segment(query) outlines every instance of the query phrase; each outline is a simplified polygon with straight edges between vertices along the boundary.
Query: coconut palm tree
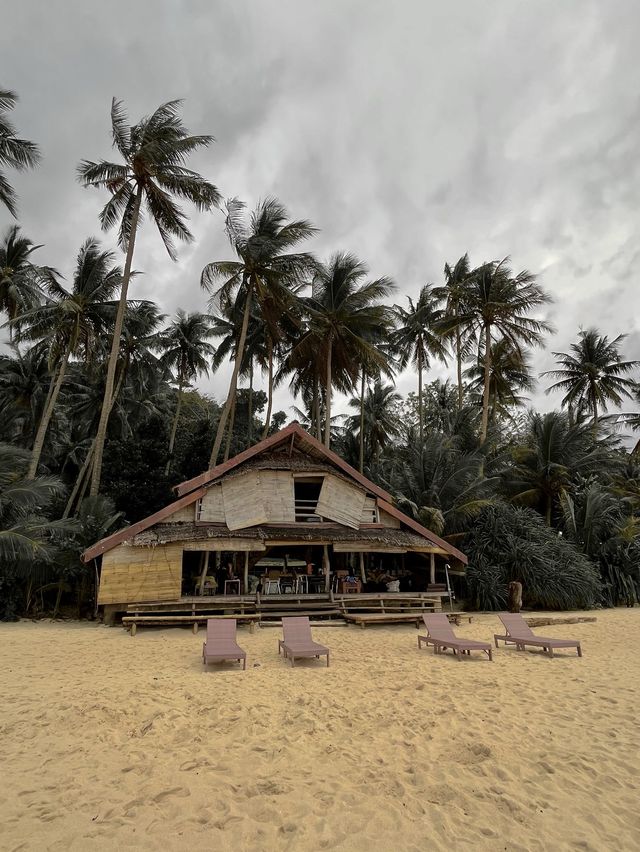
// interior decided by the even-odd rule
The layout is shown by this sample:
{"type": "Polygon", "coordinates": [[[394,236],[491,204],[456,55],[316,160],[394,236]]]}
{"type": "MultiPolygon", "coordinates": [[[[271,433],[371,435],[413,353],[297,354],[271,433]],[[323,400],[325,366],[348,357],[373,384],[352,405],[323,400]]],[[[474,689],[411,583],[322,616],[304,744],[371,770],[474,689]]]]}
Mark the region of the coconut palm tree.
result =
{"type": "MultiPolygon", "coordinates": [[[[20,171],[35,167],[41,158],[38,147],[33,143],[18,137],[14,128],[7,115],[8,111],[14,108],[18,100],[18,96],[12,91],[0,89],[0,166],[13,168],[20,171]]],[[[4,172],[0,170],[0,202],[8,209],[12,216],[17,217],[16,207],[17,199],[15,192],[5,176],[4,172]]]]}
{"type": "Polygon", "coordinates": [[[540,344],[543,333],[553,330],[549,322],[530,316],[531,312],[550,302],[551,298],[536,281],[536,276],[525,270],[514,275],[508,265],[509,258],[486,263],[474,271],[467,280],[464,304],[457,316],[453,316],[442,322],[443,331],[455,332],[458,327],[476,337],[482,350],[484,363],[481,444],[486,440],[489,420],[489,402],[491,386],[491,359],[495,336],[506,338],[515,348],[525,344],[530,346],[540,344]]]}
{"type": "Polygon", "coordinates": [[[246,204],[234,198],[227,202],[226,233],[239,260],[211,262],[204,267],[201,277],[201,285],[212,294],[212,313],[218,304],[223,310],[235,299],[243,304],[244,310],[235,350],[234,365],[227,395],[221,414],[210,458],[210,466],[215,465],[237,390],[238,377],[242,367],[249,323],[254,299],[261,318],[272,341],[280,340],[280,320],[292,304],[294,291],[315,268],[316,263],[311,254],[290,252],[301,242],[311,237],[317,230],[306,220],[288,221],[288,211],[275,197],[259,202],[247,222],[245,215],[246,204]]]}
{"type": "Polygon", "coordinates": [[[618,335],[613,341],[593,328],[579,332],[577,343],[571,344],[569,353],[553,352],[560,369],[544,372],[543,376],[558,380],[546,391],[560,390],[566,393],[561,403],[562,407],[568,407],[570,411],[585,409],[590,411],[593,419],[594,431],[597,427],[599,414],[607,411],[608,404],[620,405],[624,398],[632,398],[637,384],[625,375],[636,369],[640,362],[635,360],[623,361],[620,352],[620,346],[626,335],[618,335]]]}
{"type": "Polygon", "coordinates": [[[347,376],[352,387],[364,363],[382,371],[388,368],[388,355],[371,342],[377,338],[378,330],[389,325],[389,309],[380,302],[396,288],[391,279],[384,277],[371,281],[365,281],[368,271],[367,265],[351,254],[338,252],[325,264],[319,264],[313,279],[311,297],[304,298],[304,310],[308,317],[309,329],[292,350],[293,364],[298,358],[308,361],[314,358],[323,364],[325,407],[324,444],[329,448],[331,436],[331,395],[336,376],[342,383],[347,376]]]}
{"type": "MultiPolygon", "coordinates": [[[[467,284],[471,271],[468,254],[466,253],[451,267],[447,262],[444,267],[445,285],[434,288],[433,297],[438,300],[444,302],[444,309],[443,316],[448,319],[457,319],[464,311],[465,298],[467,284]]],[[[454,347],[457,369],[457,381],[458,409],[462,410],[463,400],[462,367],[463,360],[470,352],[470,348],[473,341],[473,334],[469,334],[470,328],[456,322],[454,330],[454,347]]]]}
{"type": "Polygon", "coordinates": [[[200,374],[209,375],[209,363],[215,354],[215,347],[207,341],[214,335],[209,315],[196,312],[190,314],[178,309],[176,318],[162,335],[162,344],[166,348],[161,359],[164,365],[175,371],[178,385],[177,403],[171,430],[165,474],[169,475],[182,402],[183,389],[200,374]]]}
{"type": "Polygon", "coordinates": [[[130,127],[121,102],[113,98],[111,116],[113,143],[122,158],[122,163],[82,161],[78,168],[79,179],[85,187],[106,188],[112,196],[101,211],[100,220],[104,231],[119,224],[119,243],[126,255],[119,303],[115,321],[100,419],[96,436],[90,495],[94,496],[99,492],[103,454],[120,346],[120,338],[125,315],[135,242],[143,204],[157,228],[170,258],[176,258],[172,237],[188,242],[194,239],[186,224],[186,218],[175,199],[183,199],[192,202],[198,210],[206,211],[218,205],[221,198],[216,187],[185,166],[188,156],[200,148],[209,146],[214,139],[209,135],[190,136],[179,115],[180,101],[171,101],[160,106],[153,114],[130,127]]]}
{"type": "MultiPolygon", "coordinates": [[[[496,416],[511,418],[511,409],[525,405],[526,399],[520,392],[531,392],[535,387],[535,381],[531,373],[530,363],[526,353],[521,347],[515,347],[510,340],[503,338],[492,343],[491,363],[489,384],[490,422],[495,424],[496,416]]],[[[477,361],[465,370],[465,375],[469,380],[469,392],[482,395],[484,376],[483,352],[481,350],[477,361]]]]}
{"type": "Polygon", "coordinates": [[[0,423],[0,441],[7,441],[24,448],[31,447],[37,426],[42,414],[47,396],[47,392],[51,385],[48,358],[46,346],[42,341],[34,346],[22,351],[15,345],[11,346],[11,354],[0,355],[0,409],[3,413],[0,423]]]}
{"type": "Polygon", "coordinates": [[[31,255],[42,246],[34,245],[28,237],[22,235],[18,224],[9,227],[0,244],[0,312],[5,312],[10,322],[9,331],[11,338],[17,326],[17,322],[21,314],[38,306],[43,300],[43,290],[47,291],[50,285],[55,286],[58,274],[51,268],[34,264],[31,259],[31,255]]]}
{"type": "Polygon", "coordinates": [[[419,441],[423,441],[424,418],[423,409],[423,370],[430,368],[430,358],[436,358],[446,364],[446,348],[440,334],[436,329],[443,316],[433,285],[427,284],[422,287],[416,303],[408,296],[408,310],[396,304],[393,309],[396,327],[391,336],[391,348],[398,355],[400,369],[405,369],[409,363],[416,367],[418,378],[418,415],[419,441]]]}
{"type": "Polygon", "coordinates": [[[349,401],[349,406],[353,409],[357,409],[358,413],[349,418],[348,425],[348,431],[353,434],[362,432],[361,441],[366,446],[369,462],[377,460],[381,453],[400,433],[400,424],[397,418],[396,409],[402,398],[396,391],[394,385],[385,384],[378,378],[365,394],[363,400],[361,396],[353,398],[349,401]]]}
{"type": "Polygon", "coordinates": [[[52,377],[48,398],[34,440],[27,478],[32,479],[36,474],[47,432],[65,377],[69,360],[72,356],[83,354],[85,358],[90,358],[90,354],[97,346],[102,332],[107,328],[112,309],[110,301],[117,292],[121,282],[121,269],[114,264],[114,254],[109,251],[102,251],[97,240],[90,238],[84,243],[79,252],[71,290],[67,290],[59,283],[49,285],[52,296],[45,304],[22,316],[21,322],[24,327],[19,333],[19,340],[46,340],[49,352],[49,361],[52,377]]]}

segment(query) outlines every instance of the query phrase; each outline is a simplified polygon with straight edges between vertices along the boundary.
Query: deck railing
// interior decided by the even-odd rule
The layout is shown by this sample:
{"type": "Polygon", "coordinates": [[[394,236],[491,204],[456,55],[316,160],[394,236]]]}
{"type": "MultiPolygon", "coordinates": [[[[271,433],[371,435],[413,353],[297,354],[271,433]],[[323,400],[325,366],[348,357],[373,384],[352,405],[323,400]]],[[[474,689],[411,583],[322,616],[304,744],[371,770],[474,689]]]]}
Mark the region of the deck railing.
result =
{"type": "Polygon", "coordinates": [[[321,523],[323,518],[315,513],[317,506],[317,499],[295,499],[295,522],[312,523],[321,523]]]}

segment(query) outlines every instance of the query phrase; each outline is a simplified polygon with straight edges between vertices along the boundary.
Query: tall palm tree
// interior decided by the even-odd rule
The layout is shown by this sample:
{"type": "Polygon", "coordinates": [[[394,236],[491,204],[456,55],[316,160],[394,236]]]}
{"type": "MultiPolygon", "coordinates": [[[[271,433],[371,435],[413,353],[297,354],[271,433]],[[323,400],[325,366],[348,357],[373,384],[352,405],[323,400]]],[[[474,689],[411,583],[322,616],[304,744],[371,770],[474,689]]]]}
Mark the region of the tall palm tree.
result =
{"type": "Polygon", "coordinates": [[[22,351],[14,344],[10,354],[0,355],[0,409],[3,413],[0,423],[0,441],[9,441],[24,448],[31,447],[37,426],[42,414],[47,396],[47,392],[51,385],[47,349],[43,342],[22,351]]]}
{"type": "MultiPolygon", "coordinates": [[[[13,92],[0,88],[0,166],[6,166],[21,171],[35,167],[40,159],[39,149],[34,143],[18,137],[15,129],[7,116],[7,112],[15,107],[19,97],[13,92]]],[[[15,192],[5,176],[4,172],[0,170],[0,202],[8,209],[12,216],[17,217],[16,203],[17,199],[15,192]]]]}
{"type": "Polygon", "coordinates": [[[432,285],[427,284],[422,287],[416,303],[408,296],[408,310],[396,304],[393,309],[396,325],[395,331],[391,334],[391,347],[398,354],[400,368],[404,369],[410,362],[416,367],[418,378],[418,407],[419,441],[423,441],[424,418],[423,411],[423,371],[430,367],[430,357],[438,358],[442,363],[446,363],[446,349],[436,325],[443,319],[443,313],[438,304],[439,300],[432,285]]]}
{"type": "Polygon", "coordinates": [[[275,197],[259,202],[247,222],[245,218],[245,204],[237,199],[227,201],[226,232],[238,260],[211,262],[204,267],[201,278],[202,287],[212,293],[213,311],[217,302],[223,309],[235,299],[242,302],[244,309],[239,335],[235,348],[234,365],[227,395],[220,417],[210,459],[210,466],[215,465],[229,417],[236,395],[238,379],[243,361],[248,328],[254,299],[262,320],[273,342],[280,337],[279,325],[281,318],[293,302],[293,291],[315,268],[315,261],[310,253],[294,253],[290,251],[317,231],[307,220],[289,222],[286,208],[275,197]]]}
{"type": "Polygon", "coordinates": [[[196,312],[190,314],[178,309],[176,318],[162,335],[163,346],[167,348],[162,356],[162,363],[176,372],[178,387],[177,404],[171,430],[165,474],[169,475],[182,402],[183,389],[200,374],[208,375],[210,361],[215,354],[215,347],[207,341],[214,335],[210,316],[196,312]]]}
{"type": "Polygon", "coordinates": [[[324,444],[330,448],[331,432],[331,405],[332,389],[336,376],[344,386],[346,377],[353,388],[364,362],[380,370],[387,369],[388,355],[370,341],[375,340],[379,329],[389,324],[389,309],[380,302],[396,288],[391,279],[384,277],[371,281],[365,281],[368,271],[367,265],[351,254],[338,252],[325,264],[319,264],[312,283],[312,295],[304,299],[304,308],[309,320],[309,330],[296,345],[293,355],[297,357],[315,358],[323,367],[325,417],[324,444]]]}
{"type": "Polygon", "coordinates": [[[28,237],[21,235],[19,225],[14,225],[9,227],[0,244],[0,311],[7,314],[10,322],[9,331],[11,338],[16,327],[16,322],[22,313],[31,310],[41,303],[43,298],[43,290],[47,291],[50,284],[55,285],[56,273],[51,268],[34,264],[30,256],[42,246],[34,245],[28,237]]]}
{"type": "MultiPolygon", "coordinates": [[[[468,253],[464,253],[452,268],[447,262],[444,267],[445,285],[434,288],[433,297],[445,303],[444,316],[449,319],[459,317],[464,311],[464,307],[467,283],[471,272],[468,253]]],[[[462,324],[456,323],[454,332],[455,336],[454,349],[457,368],[457,379],[458,409],[462,410],[463,400],[462,365],[465,355],[469,354],[469,347],[472,341],[472,335],[468,334],[470,328],[465,328],[462,324]]]]}
{"type": "Polygon", "coordinates": [[[115,321],[104,396],[96,437],[90,496],[95,496],[99,491],[104,447],[120,345],[120,338],[124,319],[136,237],[143,201],[149,216],[156,226],[170,257],[176,259],[172,236],[187,242],[194,239],[186,224],[186,218],[175,198],[189,200],[200,210],[206,211],[219,204],[220,196],[216,187],[185,166],[188,156],[198,149],[210,145],[214,138],[208,135],[190,136],[179,115],[180,101],[171,101],[160,106],[153,114],[130,127],[121,102],[113,98],[111,116],[113,143],[122,158],[122,163],[82,161],[78,168],[79,179],[84,186],[106,188],[112,196],[101,211],[100,220],[104,231],[119,223],[119,243],[126,256],[119,303],[115,321]]]}
{"type": "Polygon", "coordinates": [[[599,413],[607,410],[608,405],[612,403],[619,407],[624,398],[632,398],[637,385],[633,380],[624,376],[637,368],[640,362],[636,360],[623,361],[620,352],[620,346],[626,335],[618,335],[613,341],[593,328],[579,332],[577,343],[571,344],[569,353],[553,352],[560,368],[541,374],[558,380],[547,391],[560,390],[566,392],[561,403],[562,407],[568,407],[570,411],[585,409],[590,411],[593,419],[594,430],[597,429],[599,413]]]}
{"type": "Polygon", "coordinates": [[[71,291],[58,284],[49,286],[53,296],[42,306],[24,315],[21,320],[25,327],[20,332],[19,339],[46,340],[49,352],[49,363],[52,370],[52,380],[48,397],[34,440],[27,478],[32,479],[36,474],[47,432],[65,377],[69,360],[74,355],[84,354],[87,358],[97,345],[101,334],[107,326],[111,307],[109,303],[116,293],[121,281],[121,269],[114,265],[114,254],[109,251],[101,251],[99,243],[90,237],[79,250],[71,291]]]}
{"type": "Polygon", "coordinates": [[[364,394],[364,402],[361,397],[352,398],[349,402],[350,408],[358,410],[358,414],[354,414],[348,421],[349,431],[354,434],[362,432],[362,438],[368,451],[369,461],[376,460],[380,454],[400,433],[400,424],[397,418],[396,406],[400,403],[402,398],[396,391],[393,385],[383,383],[381,379],[377,379],[369,390],[364,394]]]}
{"type": "Polygon", "coordinates": [[[553,330],[547,321],[530,316],[531,312],[550,302],[551,298],[536,281],[536,276],[525,270],[514,275],[508,265],[509,257],[502,260],[486,263],[474,271],[467,280],[464,304],[457,316],[453,316],[443,322],[443,330],[452,332],[459,328],[476,337],[482,350],[484,363],[481,443],[485,442],[488,430],[491,369],[494,335],[505,338],[515,347],[525,344],[530,346],[540,344],[543,333],[553,330]]]}
{"type": "MultiPolygon", "coordinates": [[[[490,421],[494,423],[497,415],[511,418],[511,409],[523,406],[526,400],[520,393],[533,391],[535,384],[527,354],[521,347],[516,347],[509,339],[501,338],[492,344],[489,397],[490,401],[490,421]]],[[[470,379],[469,392],[482,394],[484,377],[484,359],[482,349],[477,361],[465,370],[465,376],[470,379]]]]}

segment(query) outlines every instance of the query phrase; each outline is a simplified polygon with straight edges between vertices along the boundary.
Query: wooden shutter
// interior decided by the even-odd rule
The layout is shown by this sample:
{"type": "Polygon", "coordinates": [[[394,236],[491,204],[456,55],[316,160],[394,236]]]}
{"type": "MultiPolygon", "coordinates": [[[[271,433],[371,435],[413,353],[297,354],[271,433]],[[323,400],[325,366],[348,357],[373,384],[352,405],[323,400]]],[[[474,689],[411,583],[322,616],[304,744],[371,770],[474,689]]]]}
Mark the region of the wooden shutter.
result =
{"type": "Polygon", "coordinates": [[[103,555],[98,600],[98,604],[129,603],[148,601],[179,600],[181,595],[182,565],[182,545],[159,545],[152,547],[135,547],[128,545],[120,545],[103,555]]]}
{"type": "Polygon", "coordinates": [[[291,471],[275,470],[261,470],[259,475],[263,501],[268,518],[268,524],[284,524],[295,523],[294,494],[293,477],[291,471]]]}
{"type": "Polygon", "coordinates": [[[260,476],[258,471],[250,471],[243,475],[222,481],[222,492],[226,525],[231,530],[242,529],[268,522],[268,517],[265,507],[260,482],[260,476]]]}
{"type": "Polygon", "coordinates": [[[359,528],[366,497],[366,492],[334,476],[330,475],[325,477],[320,493],[316,510],[316,514],[355,529],[359,528]]]}

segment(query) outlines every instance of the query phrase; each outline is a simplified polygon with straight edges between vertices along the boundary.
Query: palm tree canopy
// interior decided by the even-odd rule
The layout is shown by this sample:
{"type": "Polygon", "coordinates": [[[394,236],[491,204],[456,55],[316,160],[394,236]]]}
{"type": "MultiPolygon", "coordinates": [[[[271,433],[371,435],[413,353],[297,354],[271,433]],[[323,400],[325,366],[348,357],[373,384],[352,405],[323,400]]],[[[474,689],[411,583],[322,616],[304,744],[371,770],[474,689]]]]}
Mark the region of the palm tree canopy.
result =
{"type": "Polygon", "coordinates": [[[100,213],[100,220],[104,231],[119,223],[119,244],[125,250],[130,240],[137,194],[141,193],[149,215],[156,225],[170,258],[177,259],[172,237],[188,242],[194,239],[186,224],[186,217],[174,198],[190,201],[202,212],[218,206],[221,197],[216,187],[184,165],[191,153],[212,143],[213,137],[209,135],[190,136],[179,115],[180,100],[170,101],[160,106],[153,114],[130,127],[121,101],[113,98],[111,116],[113,144],[123,159],[122,163],[83,160],[78,167],[78,178],[85,187],[106,187],[112,196],[100,213]]]}
{"type": "Polygon", "coordinates": [[[618,335],[613,341],[593,328],[579,332],[578,342],[571,344],[569,353],[553,352],[560,368],[542,374],[557,380],[547,391],[560,390],[566,393],[560,405],[576,410],[587,409],[597,415],[598,410],[605,411],[610,403],[620,406],[624,398],[632,397],[637,383],[624,376],[640,365],[639,361],[622,361],[619,348],[626,335],[618,335]]]}
{"type": "Polygon", "coordinates": [[[6,312],[10,321],[15,321],[25,312],[31,310],[41,303],[45,292],[57,284],[57,273],[51,268],[34,264],[30,256],[42,246],[33,244],[29,238],[21,234],[18,224],[9,227],[0,244],[0,311],[6,312]]]}
{"type": "Polygon", "coordinates": [[[397,417],[397,407],[402,399],[393,385],[385,384],[379,379],[366,391],[363,402],[358,397],[350,399],[349,406],[359,412],[349,418],[348,423],[349,430],[353,435],[360,431],[360,408],[363,404],[363,412],[365,443],[369,451],[370,458],[389,445],[391,441],[400,435],[400,424],[397,417]]]}
{"type": "MultiPolygon", "coordinates": [[[[15,129],[8,117],[7,113],[14,108],[18,100],[18,96],[12,91],[0,89],[0,167],[6,166],[21,171],[35,167],[41,158],[38,148],[34,143],[18,137],[15,129]]],[[[17,199],[15,192],[5,176],[4,172],[0,169],[0,202],[8,209],[12,216],[17,217],[16,205],[17,199]]]]}
{"type": "MultiPolygon", "coordinates": [[[[520,346],[514,346],[510,340],[503,338],[492,343],[490,375],[490,397],[493,407],[498,409],[502,415],[508,415],[509,408],[525,405],[526,399],[519,392],[531,392],[535,387],[535,381],[531,373],[530,362],[526,352],[520,346]]],[[[484,380],[483,352],[481,347],[477,361],[465,370],[465,376],[470,379],[469,390],[481,394],[484,380]]]]}
{"type": "Polygon", "coordinates": [[[179,381],[184,384],[188,383],[200,374],[208,375],[211,362],[215,354],[215,347],[207,340],[215,335],[212,325],[212,319],[208,315],[196,312],[190,314],[178,309],[176,318],[161,336],[162,345],[165,350],[161,358],[162,363],[171,369],[176,371],[179,381]]]}
{"type": "Polygon", "coordinates": [[[396,327],[390,337],[391,348],[398,356],[400,369],[405,369],[410,362],[415,367],[429,368],[431,356],[438,358],[442,363],[446,363],[447,352],[441,337],[435,329],[444,316],[443,312],[439,305],[439,299],[436,295],[436,289],[429,283],[422,287],[416,303],[408,296],[408,308],[397,305],[392,309],[396,327]]]}

